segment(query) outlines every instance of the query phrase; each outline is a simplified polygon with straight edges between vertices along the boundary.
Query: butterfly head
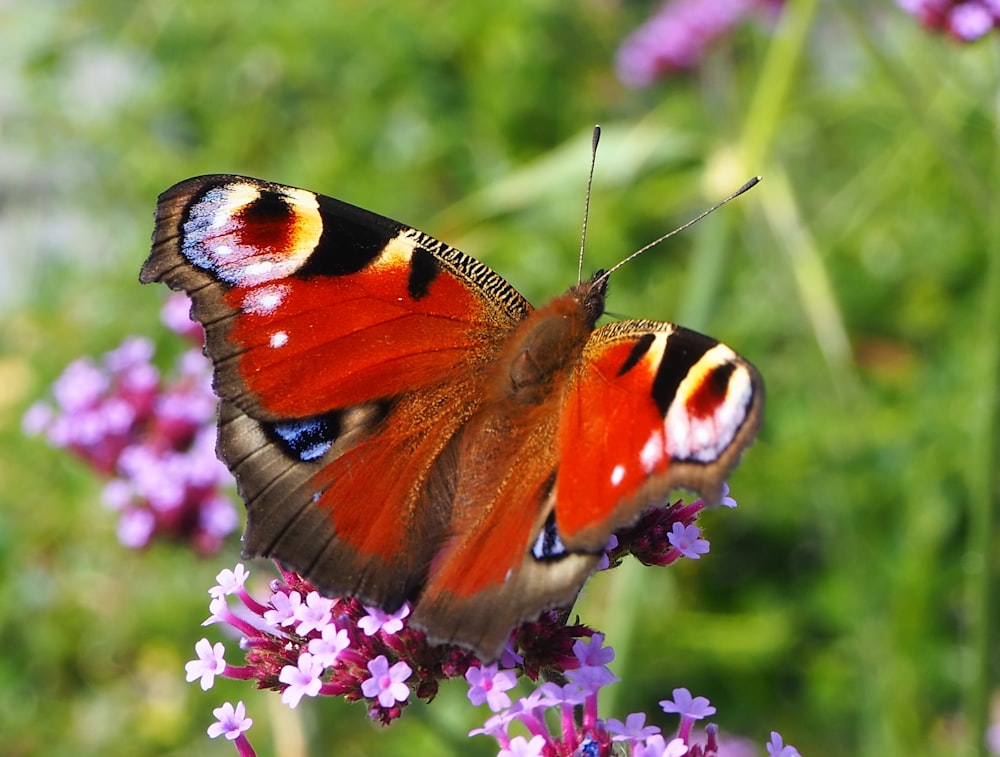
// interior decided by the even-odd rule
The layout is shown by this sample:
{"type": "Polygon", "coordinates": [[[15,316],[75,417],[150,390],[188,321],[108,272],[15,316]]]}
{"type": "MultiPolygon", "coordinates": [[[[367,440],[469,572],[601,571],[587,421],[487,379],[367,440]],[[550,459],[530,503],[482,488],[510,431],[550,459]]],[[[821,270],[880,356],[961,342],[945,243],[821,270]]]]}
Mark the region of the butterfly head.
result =
{"type": "Polygon", "coordinates": [[[575,286],[571,291],[573,296],[580,304],[592,328],[600,317],[604,314],[608,283],[608,273],[602,269],[597,271],[589,280],[575,286]]]}

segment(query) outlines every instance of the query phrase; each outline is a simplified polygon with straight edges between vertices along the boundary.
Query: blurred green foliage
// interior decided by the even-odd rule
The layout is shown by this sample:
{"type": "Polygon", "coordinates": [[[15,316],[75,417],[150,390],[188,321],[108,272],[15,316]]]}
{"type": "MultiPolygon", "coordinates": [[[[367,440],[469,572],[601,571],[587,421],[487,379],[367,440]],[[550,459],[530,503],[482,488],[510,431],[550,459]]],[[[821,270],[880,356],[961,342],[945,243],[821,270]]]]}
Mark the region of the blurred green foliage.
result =
{"type": "Polygon", "coordinates": [[[712,699],[722,729],[762,742],[776,728],[807,757],[975,754],[998,664],[991,639],[996,451],[1000,250],[996,208],[998,65],[995,39],[967,47],[928,34],[892,4],[793,2],[772,30],[749,24],[713,48],[698,71],[636,91],[621,86],[612,72],[616,47],[655,5],[617,2],[397,3],[43,1],[0,5],[0,254],[6,274],[0,293],[0,750],[4,755],[223,755],[233,748],[204,736],[214,706],[242,697],[256,722],[250,734],[261,755],[492,754],[494,742],[464,735],[487,717],[464,701],[465,686],[446,687],[432,706],[414,705],[388,730],[367,724],[363,707],[309,700],[293,712],[244,684],[223,680],[208,695],[183,680],[217,571],[235,563],[238,545],[210,560],[164,545],[136,554],[117,545],[112,515],[98,505],[99,483],[68,457],[20,434],[19,416],[72,358],[107,351],[129,332],[155,335],[167,354],[180,348],[156,321],[164,290],[137,285],[158,191],[191,174],[235,171],[314,189],[411,223],[482,258],[537,303],[573,283],[591,124],[603,124],[586,268],[606,267],[760,172],[765,181],[749,195],[621,271],[612,283],[610,310],[619,314],[679,321],[721,338],[757,364],[768,384],[764,431],[731,481],[740,508],[703,518],[712,554],[662,571],[629,566],[589,583],[579,612],[619,650],[614,670],[623,679],[601,703],[604,717],[641,709],[671,729],[655,703],[679,685],[712,699]]]}

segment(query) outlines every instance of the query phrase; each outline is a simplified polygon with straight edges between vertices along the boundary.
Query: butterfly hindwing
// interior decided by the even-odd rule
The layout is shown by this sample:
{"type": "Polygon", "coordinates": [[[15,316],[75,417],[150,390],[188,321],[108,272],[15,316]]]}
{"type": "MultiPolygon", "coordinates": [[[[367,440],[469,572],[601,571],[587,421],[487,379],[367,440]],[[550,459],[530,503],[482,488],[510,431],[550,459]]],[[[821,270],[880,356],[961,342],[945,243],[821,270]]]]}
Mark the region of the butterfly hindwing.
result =
{"type": "MultiPolygon", "coordinates": [[[[493,497],[473,497],[489,506],[475,512],[476,522],[456,531],[463,536],[439,554],[414,618],[444,639],[458,638],[485,650],[503,644],[510,626],[533,618],[544,608],[569,606],[598,562],[612,532],[633,522],[645,508],[664,502],[671,491],[683,487],[717,503],[725,480],[759,426],[764,389],[757,370],[727,347],[710,338],[672,324],[647,321],[625,321],[595,329],[574,359],[565,360],[566,375],[553,381],[558,388],[536,407],[526,403],[517,413],[522,422],[503,428],[508,458],[501,463],[502,477],[489,484],[493,497]]],[[[541,363],[551,348],[528,339],[525,346],[533,364],[541,363]]],[[[592,281],[552,304],[587,302],[592,281]]],[[[524,330],[549,331],[542,309],[526,325],[524,330]]],[[[497,435],[472,431],[477,455],[484,455],[483,442],[497,435]]],[[[557,323],[574,320],[565,311],[557,323]]]]}
{"type": "Polygon", "coordinates": [[[559,430],[560,458],[573,463],[558,468],[556,518],[563,541],[572,549],[599,547],[611,531],[632,521],[646,506],[663,501],[673,489],[684,488],[698,493],[711,503],[718,503],[727,476],[757,431],[762,413],[763,383],[755,368],[724,345],[711,338],[673,324],[650,321],[622,321],[598,328],[588,342],[566,394],[559,430]]]}

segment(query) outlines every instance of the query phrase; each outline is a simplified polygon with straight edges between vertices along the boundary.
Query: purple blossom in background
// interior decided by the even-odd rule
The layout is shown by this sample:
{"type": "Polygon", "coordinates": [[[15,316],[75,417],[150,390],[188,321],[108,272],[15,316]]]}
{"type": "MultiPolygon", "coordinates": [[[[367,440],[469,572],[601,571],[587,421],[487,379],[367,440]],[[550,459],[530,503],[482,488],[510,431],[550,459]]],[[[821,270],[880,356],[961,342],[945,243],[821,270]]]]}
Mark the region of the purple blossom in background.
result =
{"type": "Polygon", "coordinates": [[[774,16],[784,4],[783,0],[672,0],[662,5],[655,15],[625,40],[619,48],[616,65],[619,78],[627,85],[635,87],[647,86],[661,76],[697,67],[710,44],[753,15],[774,16]]]}
{"type": "Polygon", "coordinates": [[[216,738],[221,735],[234,742],[237,748],[239,757],[256,757],[256,754],[244,733],[252,726],[253,721],[246,716],[244,703],[240,700],[235,707],[228,701],[212,712],[218,721],[209,726],[207,732],[210,738],[216,738]]]}
{"type": "Polygon", "coordinates": [[[959,41],[968,42],[975,41],[1000,26],[1000,0],[897,0],[899,7],[918,18],[926,28],[948,34],[959,41]]]}
{"type": "MultiPolygon", "coordinates": [[[[215,397],[211,389],[211,365],[195,348],[184,354],[169,377],[163,377],[151,361],[155,350],[150,340],[132,336],[98,361],[83,357],[70,364],[52,386],[53,402],[38,402],[27,411],[21,424],[28,435],[43,435],[52,446],[72,452],[108,479],[101,496],[106,506],[119,514],[118,541],[130,548],[142,548],[156,537],[188,543],[201,553],[214,553],[239,526],[239,515],[227,492],[232,486],[231,474],[215,456],[215,397]]],[[[187,300],[181,296],[180,302],[186,310],[187,300]]]]}
{"type": "Polygon", "coordinates": [[[776,730],[770,733],[771,738],[766,747],[769,757],[800,757],[798,750],[794,747],[790,745],[784,745],[782,736],[776,730]]]}

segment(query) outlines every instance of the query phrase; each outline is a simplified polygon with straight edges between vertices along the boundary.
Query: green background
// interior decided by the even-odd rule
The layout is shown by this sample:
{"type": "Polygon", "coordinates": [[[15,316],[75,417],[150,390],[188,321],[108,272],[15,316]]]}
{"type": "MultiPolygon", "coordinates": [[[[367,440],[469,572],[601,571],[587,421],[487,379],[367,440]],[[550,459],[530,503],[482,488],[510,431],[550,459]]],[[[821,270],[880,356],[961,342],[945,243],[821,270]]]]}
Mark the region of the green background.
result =
{"type": "Polygon", "coordinates": [[[744,24],[713,47],[697,71],[633,91],[616,80],[612,61],[623,38],[653,12],[654,3],[516,1],[501,3],[41,1],[0,4],[0,414],[0,751],[5,755],[225,755],[233,746],[204,736],[214,706],[242,697],[256,723],[249,734],[260,755],[495,754],[492,739],[464,737],[489,715],[468,705],[463,682],[447,687],[431,706],[414,705],[388,730],[369,725],[362,706],[306,699],[295,711],[239,682],[223,681],[207,694],[183,680],[217,571],[235,564],[238,544],[207,560],[173,545],[128,552],[114,538],[114,516],[99,504],[99,484],[81,464],[20,432],[20,417],[72,358],[103,353],[133,332],[157,338],[164,367],[182,345],[157,322],[165,289],[137,285],[158,192],[189,174],[239,172],[321,191],[414,225],[482,259],[538,304],[574,283],[591,126],[603,124],[585,268],[606,267],[760,173],[765,181],[748,195],[624,269],[613,279],[608,309],[623,316],[677,321],[723,340],[757,364],[768,385],[766,418],[760,437],[730,481],[741,507],[703,518],[710,555],[660,570],[630,564],[589,584],[579,612],[617,648],[620,683],[602,693],[603,717],[644,710],[667,729],[677,724],[655,705],[679,685],[712,699],[722,730],[763,744],[776,728],[807,757],[973,754],[981,746],[997,665],[991,637],[995,531],[1000,225],[996,208],[998,68],[995,37],[967,47],[928,33],[890,2],[791,2],[775,24],[744,24]]]}

